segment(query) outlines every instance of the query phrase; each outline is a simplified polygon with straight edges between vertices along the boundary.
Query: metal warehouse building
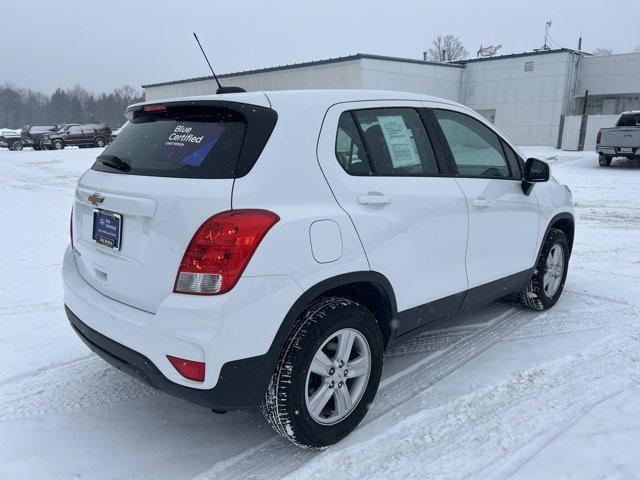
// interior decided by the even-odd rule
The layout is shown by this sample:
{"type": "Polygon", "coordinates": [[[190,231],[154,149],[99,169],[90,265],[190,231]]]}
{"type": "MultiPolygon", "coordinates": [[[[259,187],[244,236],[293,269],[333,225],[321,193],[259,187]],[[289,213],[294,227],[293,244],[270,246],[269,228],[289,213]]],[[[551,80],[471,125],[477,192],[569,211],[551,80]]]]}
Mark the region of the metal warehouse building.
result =
{"type": "MultiPolygon", "coordinates": [[[[568,49],[543,51],[466,60],[454,63],[435,63],[412,59],[361,54],[325,60],[218,75],[223,85],[240,86],[249,91],[265,90],[339,88],[397,90],[414,92],[442,97],[462,103],[481,113],[518,144],[560,146],[565,149],[593,148],[598,127],[613,124],[617,114],[625,110],[640,109],[640,52],[616,55],[594,56],[568,49]]],[[[185,96],[214,94],[217,86],[212,76],[153,84],[143,85],[147,101],[185,96]]]]}

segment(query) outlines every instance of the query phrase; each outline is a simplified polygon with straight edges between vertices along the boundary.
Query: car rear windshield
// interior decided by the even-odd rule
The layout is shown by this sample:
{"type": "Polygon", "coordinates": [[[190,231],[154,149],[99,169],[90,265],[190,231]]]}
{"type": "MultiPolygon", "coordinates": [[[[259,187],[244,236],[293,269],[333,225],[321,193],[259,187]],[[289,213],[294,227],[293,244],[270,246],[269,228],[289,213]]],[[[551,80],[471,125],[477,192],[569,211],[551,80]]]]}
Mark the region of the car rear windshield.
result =
{"type": "Polygon", "coordinates": [[[29,129],[30,134],[31,133],[40,133],[51,132],[55,131],[55,127],[53,126],[34,126],[29,129]]]}
{"type": "Polygon", "coordinates": [[[622,114],[616,126],[627,127],[640,126],[640,113],[629,113],[627,114],[622,114]]]}
{"type": "Polygon", "coordinates": [[[141,109],[129,112],[130,124],[114,139],[97,159],[92,169],[96,170],[135,175],[166,177],[211,179],[220,178],[234,178],[248,173],[260,154],[275,125],[275,112],[269,109],[241,104],[230,106],[230,102],[215,102],[205,105],[192,103],[163,106],[148,112],[141,109]]]}

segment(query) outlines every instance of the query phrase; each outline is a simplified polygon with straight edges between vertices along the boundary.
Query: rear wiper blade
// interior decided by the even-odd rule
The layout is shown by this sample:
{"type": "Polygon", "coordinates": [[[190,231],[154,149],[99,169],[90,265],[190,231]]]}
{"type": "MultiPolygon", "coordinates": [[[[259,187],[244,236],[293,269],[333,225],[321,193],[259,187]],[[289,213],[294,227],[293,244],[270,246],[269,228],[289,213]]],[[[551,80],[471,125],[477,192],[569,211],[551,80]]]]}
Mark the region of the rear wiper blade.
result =
{"type": "Polygon", "coordinates": [[[132,170],[130,164],[125,160],[115,155],[101,155],[97,157],[97,161],[101,162],[103,165],[125,172],[132,170]]]}

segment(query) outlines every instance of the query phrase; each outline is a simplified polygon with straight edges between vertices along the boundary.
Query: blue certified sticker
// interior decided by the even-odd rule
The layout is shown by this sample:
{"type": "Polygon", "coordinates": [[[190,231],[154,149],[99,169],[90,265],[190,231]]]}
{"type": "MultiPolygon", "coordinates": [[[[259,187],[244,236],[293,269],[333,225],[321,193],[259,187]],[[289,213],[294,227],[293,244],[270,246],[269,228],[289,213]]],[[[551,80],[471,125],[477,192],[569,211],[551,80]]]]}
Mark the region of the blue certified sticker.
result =
{"type": "Polygon", "coordinates": [[[222,125],[202,122],[178,122],[168,134],[167,138],[160,147],[155,156],[156,161],[175,162],[196,167],[201,166],[204,160],[218,140],[224,131],[226,127],[222,125]]]}

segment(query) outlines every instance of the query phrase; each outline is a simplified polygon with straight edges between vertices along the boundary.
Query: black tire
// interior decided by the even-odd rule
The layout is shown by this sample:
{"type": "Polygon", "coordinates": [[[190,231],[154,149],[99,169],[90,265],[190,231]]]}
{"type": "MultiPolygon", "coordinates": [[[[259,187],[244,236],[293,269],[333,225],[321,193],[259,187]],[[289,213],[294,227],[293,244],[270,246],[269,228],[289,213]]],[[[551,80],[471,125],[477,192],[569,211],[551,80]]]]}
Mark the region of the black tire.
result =
{"type": "Polygon", "coordinates": [[[99,137],[95,139],[95,146],[99,148],[103,148],[106,144],[106,142],[104,138],[99,137]]]}
{"type": "Polygon", "coordinates": [[[10,150],[16,151],[20,151],[23,150],[24,146],[22,142],[20,141],[16,141],[11,145],[10,150]]]}
{"type": "Polygon", "coordinates": [[[533,275],[529,284],[525,290],[520,295],[520,301],[526,307],[533,310],[545,310],[554,306],[557,302],[562,292],[566,278],[570,256],[570,249],[565,233],[558,229],[551,229],[548,234],[544,244],[539,258],[535,266],[533,275]],[[551,251],[558,244],[563,252],[564,263],[559,285],[556,291],[550,297],[546,292],[544,286],[544,276],[547,271],[547,259],[551,251]]]}
{"type": "Polygon", "coordinates": [[[52,149],[55,150],[61,150],[65,148],[65,144],[63,140],[57,139],[58,140],[54,140],[52,144],[52,149]]]}
{"type": "Polygon", "coordinates": [[[602,167],[608,167],[611,165],[612,161],[612,156],[601,154],[599,154],[599,165],[602,167]]]}
{"type": "Polygon", "coordinates": [[[300,317],[284,347],[277,366],[261,406],[262,413],[274,430],[299,446],[316,449],[326,447],[341,440],[354,430],[365,416],[376,394],[381,376],[383,359],[383,339],[376,319],[370,311],[361,305],[350,300],[337,297],[325,297],[311,304],[300,317]],[[313,357],[324,342],[337,332],[346,328],[357,330],[366,338],[370,349],[371,357],[368,382],[354,409],[344,418],[336,423],[329,425],[319,423],[314,420],[308,411],[305,399],[307,376],[313,357]]]}
{"type": "Polygon", "coordinates": [[[33,149],[37,151],[43,150],[41,149],[43,148],[39,146],[35,146],[34,144],[33,149]]]}

